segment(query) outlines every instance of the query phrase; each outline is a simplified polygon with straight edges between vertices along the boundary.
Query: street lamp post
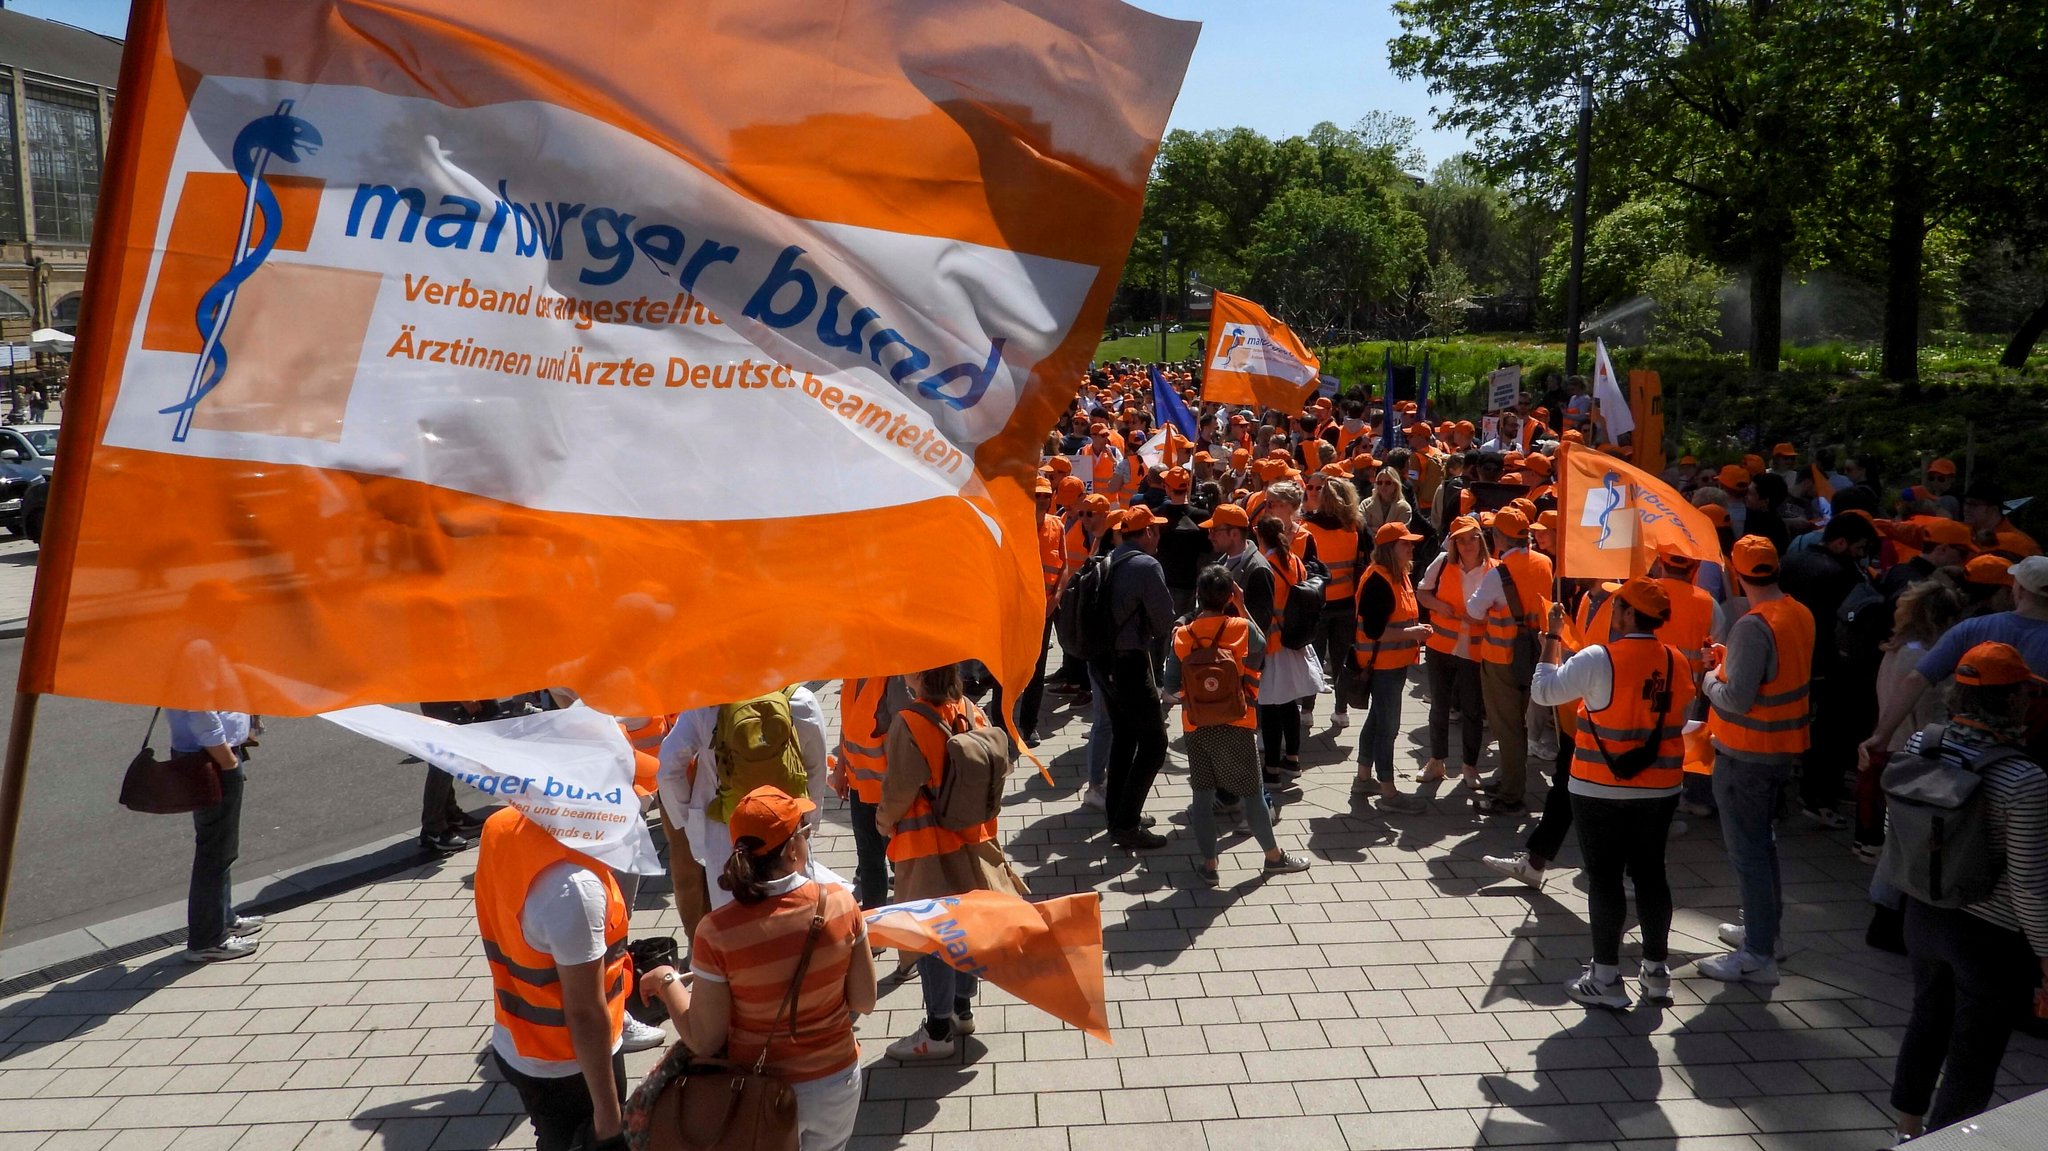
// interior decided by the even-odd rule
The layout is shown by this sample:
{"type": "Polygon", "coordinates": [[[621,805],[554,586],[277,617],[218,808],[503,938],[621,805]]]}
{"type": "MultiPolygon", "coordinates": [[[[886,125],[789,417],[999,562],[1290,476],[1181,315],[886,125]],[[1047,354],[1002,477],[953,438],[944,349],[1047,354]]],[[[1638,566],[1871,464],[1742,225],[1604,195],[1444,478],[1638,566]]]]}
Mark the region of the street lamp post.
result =
{"type": "Polygon", "coordinates": [[[1565,370],[1568,375],[1578,374],[1583,297],[1582,282],[1584,270],[1592,108],[1592,79],[1589,73],[1580,78],[1579,104],[1570,267],[1567,285],[1565,370]]]}

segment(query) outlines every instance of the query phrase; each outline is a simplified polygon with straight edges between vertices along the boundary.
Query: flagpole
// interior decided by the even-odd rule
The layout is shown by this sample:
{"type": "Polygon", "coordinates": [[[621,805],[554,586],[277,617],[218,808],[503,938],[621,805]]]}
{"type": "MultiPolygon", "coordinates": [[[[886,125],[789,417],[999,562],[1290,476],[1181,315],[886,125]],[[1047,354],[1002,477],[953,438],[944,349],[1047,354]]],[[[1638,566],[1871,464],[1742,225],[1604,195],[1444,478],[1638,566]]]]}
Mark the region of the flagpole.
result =
{"type": "Polygon", "coordinates": [[[1554,570],[1553,601],[1563,603],[1563,585],[1567,543],[1570,534],[1567,519],[1570,502],[1569,482],[1572,475],[1569,458],[1574,445],[1568,441],[1560,441],[1556,468],[1558,480],[1555,486],[1558,506],[1557,545],[1557,560],[1554,570]]]}

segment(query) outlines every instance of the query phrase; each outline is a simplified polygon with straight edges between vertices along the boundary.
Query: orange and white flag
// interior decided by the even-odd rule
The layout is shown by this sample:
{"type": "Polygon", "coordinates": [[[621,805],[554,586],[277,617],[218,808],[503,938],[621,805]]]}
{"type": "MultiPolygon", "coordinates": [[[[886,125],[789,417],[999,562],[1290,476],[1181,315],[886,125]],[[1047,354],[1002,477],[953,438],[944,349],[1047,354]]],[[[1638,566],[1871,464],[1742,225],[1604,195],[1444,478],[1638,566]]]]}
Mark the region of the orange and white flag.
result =
{"type": "Polygon", "coordinates": [[[1555,481],[1559,515],[1557,574],[1560,578],[1626,579],[1646,572],[1660,549],[1675,549],[1702,562],[1725,563],[1713,523],[1662,480],[1623,461],[1593,449],[1567,443],[1560,446],[1555,481]]]}
{"type": "Polygon", "coordinates": [[[1110,1042],[1106,1010],[1099,897],[1092,891],[1034,902],[1006,892],[978,890],[955,896],[893,904],[864,912],[871,944],[943,956],[952,967],[976,975],[1097,1038],[1110,1042]]]}
{"type": "Polygon", "coordinates": [[[1041,440],[1092,356],[1198,27],[1107,0],[861,0],[821,10],[806,0],[322,0],[135,0],[45,557],[21,676],[24,691],[298,715],[370,702],[484,697],[564,685],[611,714],[651,715],[748,696],[796,680],[884,674],[976,657],[1020,684],[1035,660],[1044,611],[1029,492],[1041,440]]]}
{"type": "Polygon", "coordinates": [[[1213,301],[1202,396],[1207,401],[1268,407],[1293,415],[1299,413],[1319,384],[1320,362],[1287,326],[1268,315],[1259,305],[1237,296],[1216,291],[1213,301]]]}

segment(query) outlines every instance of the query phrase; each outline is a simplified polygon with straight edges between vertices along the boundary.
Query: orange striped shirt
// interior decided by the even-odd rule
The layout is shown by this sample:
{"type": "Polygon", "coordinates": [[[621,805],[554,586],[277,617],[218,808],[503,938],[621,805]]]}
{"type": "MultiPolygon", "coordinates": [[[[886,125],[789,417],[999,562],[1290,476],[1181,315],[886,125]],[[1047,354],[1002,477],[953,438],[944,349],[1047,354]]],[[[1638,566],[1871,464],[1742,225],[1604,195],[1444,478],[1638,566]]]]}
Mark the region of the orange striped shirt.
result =
{"type": "MultiPolygon", "coordinates": [[[[764,1034],[770,1029],[785,998],[818,902],[818,886],[806,880],[790,891],[750,906],[735,901],[711,912],[698,924],[690,964],[699,977],[725,982],[731,991],[732,1013],[728,1058],[749,1067],[761,1054],[764,1034]]],[[[858,1060],[859,1052],[844,990],[853,950],[865,936],[859,907],[842,886],[827,887],[825,918],[795,1007],[796,1037],[790,1037],[790,1021],[785,1018],[772,1039],[766,1073],[789,1082],[806,1082],[840,1072],[858,1060]]]]}

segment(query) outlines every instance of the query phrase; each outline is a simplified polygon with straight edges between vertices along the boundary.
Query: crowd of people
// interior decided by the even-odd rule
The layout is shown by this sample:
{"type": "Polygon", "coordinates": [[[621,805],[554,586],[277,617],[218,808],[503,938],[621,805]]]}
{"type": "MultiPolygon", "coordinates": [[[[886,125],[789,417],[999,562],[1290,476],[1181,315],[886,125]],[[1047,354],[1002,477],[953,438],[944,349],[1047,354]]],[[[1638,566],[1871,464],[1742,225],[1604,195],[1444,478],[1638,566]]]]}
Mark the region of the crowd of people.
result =
{"type": "MultiPolygon", "coordinates": [[[[509,807],[477,822],[430,771],[421,845],[446,854],[480,843],[475,896],[497,1004],[493,1052],[539,1130],[539,1147],[641,1145],[649,1086],[629,1106],[621,1052],[668,1039],[624,1010],[633,989],[664,1006],[680,1040],[663,1069],[718,1055],[789,1085],[806,1150],[844,1146],[862,1093],[852,1020],[874,1007],[878,982],[919,980],[925,1019],[886,1051],[903,1062],[951,1058],[974,1029],[975,978],[928,954],[881,976],[859,910],[976,890],[1025,893],[1002,851],[994,810],[960,816],[946,783],[1045,734],[1051,694],[1088,719],[1081,806],[1098,811],[1113,849],[1149,853],[1168,843],[1147,811],[1180,713],[1195,884],[1224,885],[1223,828],[1244,827],[1264,875],[1309,871],[1313,860],[1282,847],[1273,828],[1301,790],[1304,734],[1359,725],[1351,803],[1396,820],[1461,794],[1481,817],[1529,825],[1524,851],[1484,861],[1500,875],[1538,889],[1572,837],[1589,890],[1590,961],[1565,993],[1590,1007],[1630,1007],[1621,951],[1631,889],[1642,939],[1636,994],[1669,998],[1672,903],[1664,849],[1686,820],[1717,819],[1743,910],[1696,972],[1716,980],[1774,985],[1787,950],[1775,827],[1784,818],[1852,831],[1853,851],[1869,862],[1918,825],[1887,818],[1888,763],[1978,773],[1994,876],[1953,898],[1893,859],[1873,874],[1871,943],[1909,956],[1916,998],[1892,1085],[1902,1138],[1985,1108],[2004,1048],[2048,957],[2048,791],[2036,678],[2048,669],[2048,558],[2007,517],[2006,493],[1935,458],[1903,487],[1866,458],[1787,445],[1713,465],[1682,456],[1662,478],[1717,527],[1719,561],[1668,548],[1643,575],[1611,583],[1558,578],[1555,453],[1573,441],[1613,452],[1582,380],[1479,421],[1425,419],[1418,407],[1326,398],[1287,413],[1203,402],[1191,366],[1163,366],[1197,423],[1158,431],[1150,369],[1120,362],[1096,367],[1046,445],[1034,489],[1046,608],[1040,658],[1029,685],[980,709],[986,676],[971,664],[842,682],[836,740],[815,693],[801,686],[717,707],[620,721],[641,759],[637,787],[661,821],[688,962],[629,973],[626,930],[638,882],[560,845],[509,807]],[[820,802],[846,799],[857,857],[851,890],[814,881],[807,842],[820,802]],[[1403,764],[1404,700],[1427,696],[1420,765],[1403,764]]],[[[226,905],[232,816],[198,814],[190,958],[207,962],[250,954],[261,922],[226,905]]],[[[173,712],[173,751],[205,750],[238,775],[247,717],[173,712]]],[[[504,702],[427,705],[454,723],[504,714],[504,702]]],[[[558,706],[562,691],[512,706],[558,706]]]]}

